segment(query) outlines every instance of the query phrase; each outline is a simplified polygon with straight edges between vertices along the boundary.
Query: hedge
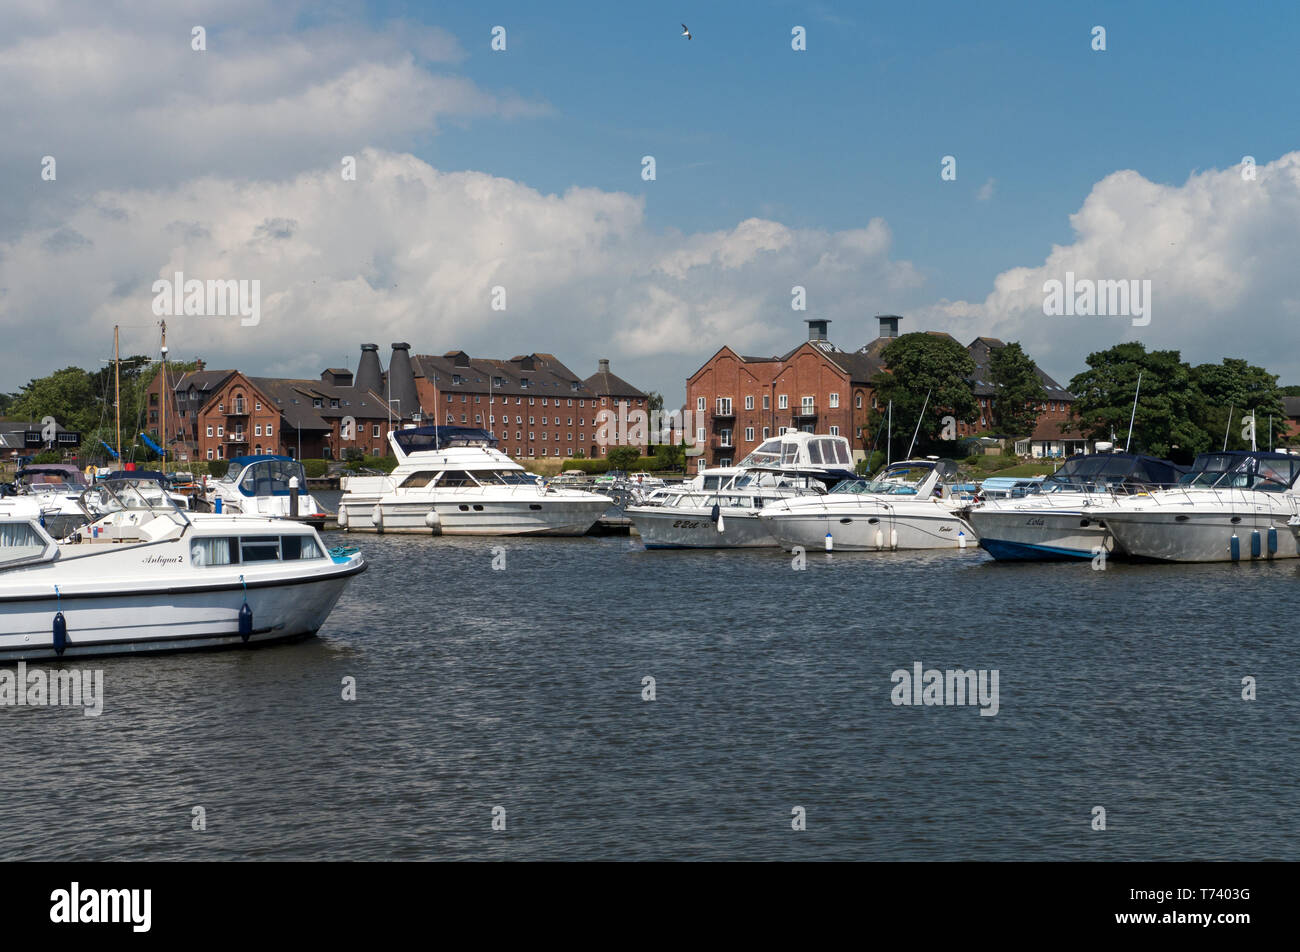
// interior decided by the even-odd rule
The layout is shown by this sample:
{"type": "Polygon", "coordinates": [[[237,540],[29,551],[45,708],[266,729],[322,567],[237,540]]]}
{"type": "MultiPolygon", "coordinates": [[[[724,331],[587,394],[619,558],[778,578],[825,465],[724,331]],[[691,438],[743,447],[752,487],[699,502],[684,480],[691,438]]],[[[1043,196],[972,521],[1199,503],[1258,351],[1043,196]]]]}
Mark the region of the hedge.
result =
{"type": "MultiPolygon", "coordinates": [[[[610,468],[607,460],[601,459],[578,459],[566,459],[563,464],[563,470],[581,471],[591,474],[601,474],[607,472],[610,468]]],[[[652,472],[666,469],[656,457],[641,456],[637,459],[636,464],[628,471],[643,471],[652,472]]]]}

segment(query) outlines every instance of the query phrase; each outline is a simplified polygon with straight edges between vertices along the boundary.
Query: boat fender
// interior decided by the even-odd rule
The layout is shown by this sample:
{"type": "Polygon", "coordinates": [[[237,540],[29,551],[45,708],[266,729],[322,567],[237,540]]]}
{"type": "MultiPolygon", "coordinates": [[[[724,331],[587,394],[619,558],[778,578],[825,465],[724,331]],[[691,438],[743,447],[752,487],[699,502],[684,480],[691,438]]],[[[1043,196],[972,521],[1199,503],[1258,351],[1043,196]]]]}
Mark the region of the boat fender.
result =
{"type": "Polygon", "coordinates": [[[891,527],[890,538],[890,546],[891,550],[896,550],[898,546],[898,537],[897,530],[891,527]]]}
{"type": "Polygon", "coordinates": [[[441,524],[440,517],[436,510],[431,509],[425,516],[425,525],[430,528],[433,534],[440,534],[441,530],[441,524]]]}
{"type": "Polygon", "coordinates": [[[961,550],[967,548],[967,541],[964,530],[959,530],[958,537],[958,546],[961,550]]]}
{"type": "Polygon", "coordinates": [[[67,641],[67,627],[65,617],[61,610],[61,593],[56,585],[56,604],[60,607],[53,619],[53,647],[56,655],[61,657],[66,649],[67,641]]]}
{"type": "Polygon", "coordinates": [[[240,580],[244,587],[244,600],[239,612],[238,621],[239,632],[241,639],[244,643],[248,642],[251,636],[253,628],[253,616],[252,611],[248,603],[246,594],[247,588],[244,576],[240,574],[240,580]]]}
{"type": "Polygon", "coordinates": [[[1240,540],[1235,532],[1230,538],[1230,555],[1231,561],[1236,562],[1240,560],[1240,540]]]}
{"type": "Polygon", "coordinates": [[[712,506],[711,513],[711,521],[717,523],[721,517],[720,504],[716,503],[712,506]]]}
{"type": "Polygon", "coordinates": [[[1278,547],[1278,537],[1276,527],[1269,527],[1267,534],[1268,551],[1270,556],[1276,554],[1278,547]]]}
{"type": "Polygon", "coordinates": [[[883,549],[884,543],[883,531],[881,529],[877,529],[875,535],[875,543],[877,550],[883,549]]]}
{"type": "Polygon", "coordinates": [[[346,509],[340,504],[336,517],[337,526],[346,529],[348,524],[348,518],[346,509]]]}
{"type": "Polygon", "coordinates": [[[214,501],[214,514],[222,514],[223,510],[223,500],[219,495],[214,501]]]}
{"type": "Polygon", "coordinates": [[[1254,529],[1251,535],[1251,554],[1253,558],[1258,558],[1262,555],[1261,538],[1261,534],[1258,529],[1254,529]]]}
{"type": "Polygon", "coordinates": [[[373,527],[378,531],[382,531],[383,523],[383,513],[380,505],[376,504],[372,509],[371,515],[373,527]]]}
{"type": "Polygon", "coordinates": [[[833,535],[829,530],[826,534],[824,542],[825,551],[829,552],[833,552],[833,535]]]}

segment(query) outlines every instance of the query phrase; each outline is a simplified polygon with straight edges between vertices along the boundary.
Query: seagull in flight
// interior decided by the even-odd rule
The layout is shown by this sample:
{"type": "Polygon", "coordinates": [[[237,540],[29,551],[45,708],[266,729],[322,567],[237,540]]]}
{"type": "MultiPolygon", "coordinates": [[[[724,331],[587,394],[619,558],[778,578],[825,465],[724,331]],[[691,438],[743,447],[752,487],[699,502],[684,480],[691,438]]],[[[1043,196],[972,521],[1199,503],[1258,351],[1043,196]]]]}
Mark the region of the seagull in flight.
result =
{"type": "Polygon", "coordinates": [[[693,37],[687,27],[684,23],[682,24],[683,32],[681,35],[685,37],[689,40],[693,37]]]}

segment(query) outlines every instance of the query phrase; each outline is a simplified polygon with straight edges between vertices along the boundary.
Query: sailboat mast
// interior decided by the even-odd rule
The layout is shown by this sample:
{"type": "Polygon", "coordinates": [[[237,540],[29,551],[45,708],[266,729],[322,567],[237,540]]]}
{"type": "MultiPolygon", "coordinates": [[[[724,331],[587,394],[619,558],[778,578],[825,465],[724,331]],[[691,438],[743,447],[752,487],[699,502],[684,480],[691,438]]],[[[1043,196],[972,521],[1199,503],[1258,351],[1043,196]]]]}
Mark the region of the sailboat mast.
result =
{"type": "Polygon", "coordinates": [[[115,324],[114,333],[114,357],[115,379],[115,438],[118,466],[121,467],[121,454],[120,383],[120,362],[119,339],[119,326],[115,324]]]}
{"type": "Polygon", "coordinates": [[[1135,392],[1134,404],[1131,413],[1130,425],[1126,442],[1125,452],[1129,451],[1135,418],[1136,409],[1138,402],[1138,396],[1140,393],[1140,386],[1143,373],[1139,372],[1135,392]]]}
{"type": "Polygon", "coordinates": [[[164,319],[161,323],[161,340],[162,380],[160,388],[160,395],[162,406],[162,471],[165,476],[167,472],[167,394],[168,380],[167,367],[166,324],[164,319]]]}

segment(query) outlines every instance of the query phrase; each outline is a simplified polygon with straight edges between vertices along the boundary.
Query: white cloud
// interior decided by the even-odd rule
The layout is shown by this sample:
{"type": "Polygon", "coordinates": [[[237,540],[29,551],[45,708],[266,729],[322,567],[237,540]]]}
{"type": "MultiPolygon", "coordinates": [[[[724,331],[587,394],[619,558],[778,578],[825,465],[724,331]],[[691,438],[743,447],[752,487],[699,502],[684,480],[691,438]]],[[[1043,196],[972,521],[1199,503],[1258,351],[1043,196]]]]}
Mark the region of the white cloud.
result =
{"type": "Polygon", "coordinates": [[[993,197],[995,189],[996,180],[991,177],[977,190],[976,196],[976,200],[980,202],[987,202],[993,197]]]}
{"type": "Polygon", "coordinates": [[[1300,382],[1300,355],[1295,346],[1300,316],[1300,282],[1296,278],[1295,248],[1300,246],[1300,152],[1292,152],[1258,168],[1256,181],[1243,180],[1239,166],[1193,173],[1182,185],[1160,185],[1131,170],[1115,172],[1096,184],[1078,212],[1070,217],[1076,240],[1054,248],[1040,266],[1013,268],[998,275],[984,301],[941,301],[914,314],[917,324],[949,330],[962,339],[980,334],[1021,341],[1045,369],[1066,379],[1083,369],[1087,354],[1126,340],[1142,340],[1149,348],[1182,350],[1185,360],[1217,362],[1225,356],[1243,357],[1283,376],[1283,382],[1300,382]],[[1069,270],[1082,280],[1151,279],[1153,304],[1150,326],[1137,327],[1123,317],[1048,317],[1043,315],[1044,281],[1064,279],[1069,270]]]}
{"type": "MultiPolygon", "coordinates": [[[[16,385],[33,366],[23,351],[56,355],[57,364],[97,362],[116,322],[127,328],[128,350],[153,350],[156,336],[151,287],[156,278],[259,279],[262,297],[261,325],[243,328],[235,317],[175,317],[167,320],[171,352],[257,371],[312,375],[354,353],[362,340],[410,340],[419,351],[442,352],[455,346],[488,356],[547,349],[581,369],[608,355],[654,376],[642,385],[669,391],[723,342],[758,352],[784,351],[801,336],[805,316],[860,318],[878,297],[914,293],[921,281],[910,265],[890,260],[890,231],[881,220],[844,233],[793,229],[776,222],[750,218],[730,230],[697,235],[661,234],[646,228],[642,198],[581,187],[550,196],[516,182],[475,172],[440,172],[412,155],[368,150],[358,155],[358,180],[345,182],[333,166],[277,182],[208,177],[165,188],[105,190],[50,227],[31,229],[0,247],[0,317],[11,340],[27,342],[0,355],[0,372],[16,385]],[[790,288],[807,287],[809,312],[792,312],[790,288]],[[491,289],[506,287],[507,311],[491,310],[491,289]]],[[[873,333],[863,321],[844,328],[842,339],[862,344],[873,333]]]]}

